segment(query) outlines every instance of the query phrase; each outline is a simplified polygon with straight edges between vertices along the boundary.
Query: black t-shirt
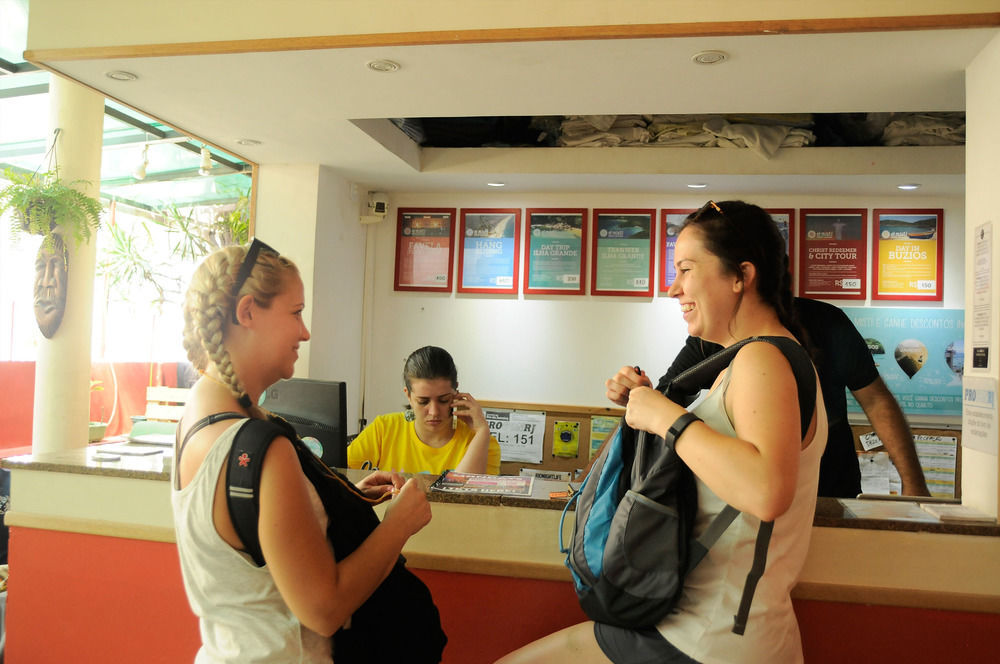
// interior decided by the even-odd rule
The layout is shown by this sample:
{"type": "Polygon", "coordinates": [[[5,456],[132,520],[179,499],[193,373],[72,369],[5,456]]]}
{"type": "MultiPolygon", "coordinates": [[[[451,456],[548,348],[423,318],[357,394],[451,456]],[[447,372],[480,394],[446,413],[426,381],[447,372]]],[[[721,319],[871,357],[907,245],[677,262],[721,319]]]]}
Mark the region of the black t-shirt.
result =
{"type": "MultiPolygon", "coordinates": [[[[866,343],[848,317],[838,307],[820,301],[795,297],[795,305],[800,322],[805,329],[814,348],[814,361],[821,384],[829,426],[828,442],[821,461],[818,494],[822,496],[853,498],[861,491],[859,466],[854,444],[854,438],[847,416],[846,389],[855,390],[869,386],[879,375],[866,343]]],[[[656,389],[662,391],[674,376],[719,350],[722,346],[694,337],[689,337],[666,373],[660,379],[656,389]]],[[[697,395],[689,395],[688,404],[697,395]]]]}

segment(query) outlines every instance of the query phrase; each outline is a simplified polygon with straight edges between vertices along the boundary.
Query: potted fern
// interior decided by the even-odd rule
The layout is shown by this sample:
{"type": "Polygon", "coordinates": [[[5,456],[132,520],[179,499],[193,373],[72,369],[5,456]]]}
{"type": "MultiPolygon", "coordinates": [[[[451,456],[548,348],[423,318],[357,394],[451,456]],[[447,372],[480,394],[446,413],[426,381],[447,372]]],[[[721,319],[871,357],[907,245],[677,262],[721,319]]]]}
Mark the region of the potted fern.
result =
{"type": "Polygon", "coordinates": [[[0,214],[12,210],[11,234],[15,237],[23,233],[39,235],[43,237],[35,263],[36,272],[33,289],[35,318],[44,337],[51,339],[58,329],[64,316],[68,290],[69,258],[66,244],[72,236],[77,246],[89,240],[93,232],[99,229],[102,206],[99,200],[90,197],[72,186],[81,181],[65,182],[59,178],[57,169],[39,174],[20,172],[8,168],[4,172],[9,184],[0,190],[0,214]]]}
{"type": "Polygon", "coordinates": [[[59,177],[57,169],[39,174],[15,171],[9,168],[4,171],[5,177],[10,183],[0,191],[0,214],[8,210],[13,211],[12,234],[28,233],[43,236],[45,245],[52,245],[52,234],[58,230],[64,238],[73,237],[77,245],[90,239],[92,233],[100,227],[101,202],[72,187],[82,181],[64,182],[59,177]]]}

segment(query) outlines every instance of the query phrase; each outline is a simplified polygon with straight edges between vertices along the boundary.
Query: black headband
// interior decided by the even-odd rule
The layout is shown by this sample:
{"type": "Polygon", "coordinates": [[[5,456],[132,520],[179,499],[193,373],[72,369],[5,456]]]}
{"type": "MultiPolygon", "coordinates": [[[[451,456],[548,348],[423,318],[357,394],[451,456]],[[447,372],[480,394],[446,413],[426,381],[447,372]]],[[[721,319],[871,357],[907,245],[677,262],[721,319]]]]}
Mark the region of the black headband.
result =
{"type": "Polygon", "coordinates": [[[242,262],[235,281],[231,293],[234,300],[232,315],[232,323],[239,324],[236,315],[236,300],[240,290],[247,280],[256,264],[257,258],[259,254],[262,250],[270,252],[278,256],[278,252],[264,242],[259,240],[255,237],[252,241],[242,262]]]}

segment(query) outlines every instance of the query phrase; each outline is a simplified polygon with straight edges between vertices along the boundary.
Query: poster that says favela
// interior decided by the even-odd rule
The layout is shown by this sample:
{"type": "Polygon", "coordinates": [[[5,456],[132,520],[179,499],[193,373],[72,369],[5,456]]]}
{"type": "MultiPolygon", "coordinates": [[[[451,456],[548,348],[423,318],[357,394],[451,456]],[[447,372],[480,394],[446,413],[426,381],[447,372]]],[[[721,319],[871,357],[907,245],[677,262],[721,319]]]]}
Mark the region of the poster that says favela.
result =
{"type": "MultiPolygon", "coordinates": [[[[947,417],[962,416],[962,377],[964,366],[964,309],[870,308],[843,308],[844,312],[852,321],[866,341],[882,378],[899,403],[906,415],[924,420],[940,416],[947,417]]],[[[856,413],[864,412],[848,393],[849,412],[856,413]]]]}

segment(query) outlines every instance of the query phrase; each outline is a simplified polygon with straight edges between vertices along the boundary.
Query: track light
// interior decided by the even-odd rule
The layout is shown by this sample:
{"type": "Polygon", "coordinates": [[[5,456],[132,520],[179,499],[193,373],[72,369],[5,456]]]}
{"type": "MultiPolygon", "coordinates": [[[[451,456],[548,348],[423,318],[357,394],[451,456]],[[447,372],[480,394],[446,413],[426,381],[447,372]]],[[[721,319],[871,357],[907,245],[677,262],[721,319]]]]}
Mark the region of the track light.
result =
{"type": "Polygon", "coordinates": [[[145,144],[142,153],[142,161],[133,172],[133,177],[137,180],[142,180],[146,177],[148,164],[149,164],[148,157],[148,144],[145,144]]]}
{"type": "Polygon", "coordinates": [[[211,151],[206,147],[201,147],[201,160],[199,168],[199,175],[206,176],[211,175],[212,166],[211,151]]]}

